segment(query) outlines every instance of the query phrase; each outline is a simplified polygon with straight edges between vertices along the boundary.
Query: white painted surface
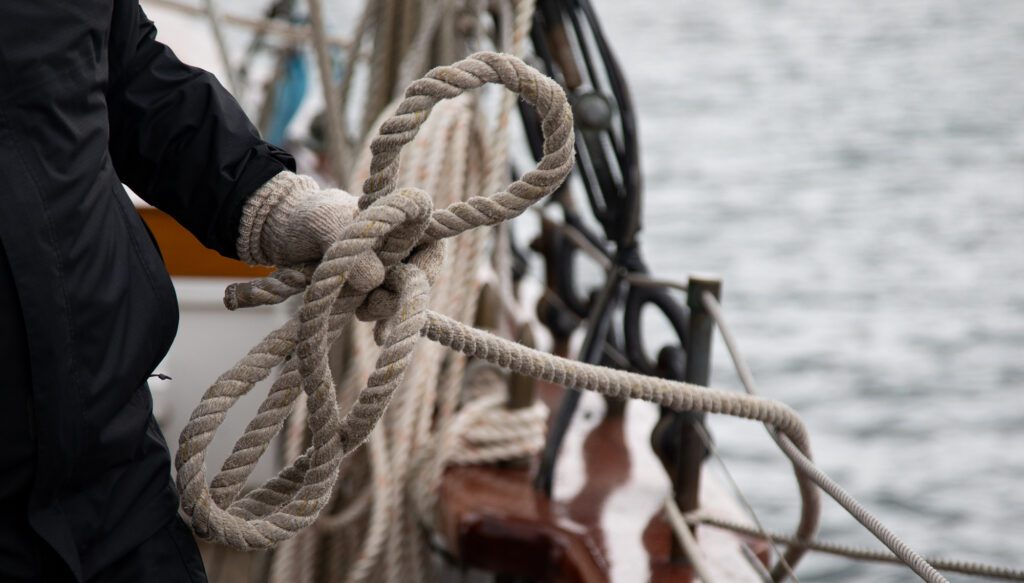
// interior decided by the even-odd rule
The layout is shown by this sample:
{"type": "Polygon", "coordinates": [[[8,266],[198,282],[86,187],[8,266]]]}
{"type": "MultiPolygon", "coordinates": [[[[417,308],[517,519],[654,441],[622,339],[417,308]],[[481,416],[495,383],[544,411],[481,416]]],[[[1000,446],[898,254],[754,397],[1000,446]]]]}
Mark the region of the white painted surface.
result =
{"type": "MultiPolygon", "coordinates": [[[[285,322],[290,314],[290,304],[230,312],[221,304],[224,287],[234,281],[229,279],[180,277],[173,280],[178,297],[181,315],[178,333],[169,353],[155,371],[172,377],[168,382],[152,379],[150,384],[154,400],[154,413],[166,437],[173,457],[177,449],[178,436],[207,388],[267,333],[285,322]]],[[[258,384],[232,408],[225,422],[208,451],[207,457],[208,479],[212,476],[231,452],[234,442],[242,433],[247,423],[254,417],[277,372],[269,378],[258,384]]],[[[280,466],[276,440],[257,468],[252,479],[262,481],[272,476],[280,466]]]]}

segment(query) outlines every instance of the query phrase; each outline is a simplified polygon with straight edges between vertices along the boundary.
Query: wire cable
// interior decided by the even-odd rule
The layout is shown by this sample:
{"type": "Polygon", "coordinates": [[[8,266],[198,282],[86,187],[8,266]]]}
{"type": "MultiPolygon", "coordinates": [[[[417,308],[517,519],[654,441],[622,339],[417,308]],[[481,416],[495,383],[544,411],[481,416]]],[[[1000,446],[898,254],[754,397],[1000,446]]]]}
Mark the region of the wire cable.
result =
{"type": "Polygon", "coordinates": [[[722,470],[733,491],[754,522],[759,538],[767,541],[771,546],[774,553],[779,559],[780,563],[787,573],[796,583],[800,583],[799,579],[790,565],[771,537],[764,527],[752,505],[743,493],[734,477],[726,465],[717,448],[703,424],[697,423],[694,426],[698,435],[714,459],[715,458],[722,470]]]}

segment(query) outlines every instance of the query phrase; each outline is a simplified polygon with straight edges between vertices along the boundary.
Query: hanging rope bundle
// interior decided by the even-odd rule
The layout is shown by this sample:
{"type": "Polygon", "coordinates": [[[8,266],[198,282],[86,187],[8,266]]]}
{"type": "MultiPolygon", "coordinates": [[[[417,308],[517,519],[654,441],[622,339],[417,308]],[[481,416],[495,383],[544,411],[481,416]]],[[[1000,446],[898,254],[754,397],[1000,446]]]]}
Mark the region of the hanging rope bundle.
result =
{"type": "MultiPolygon", "coordinates": [[[[268,548],[310,525],[327,503],[340,460],[365,440],[379,420],[404,373],[419,333],[464,354],[537,379],[593,390],[611,397],[645,399],[676,410],[721,413],[765,422],[777,428],[809,456],[807,433],[797,415],[785,405],[768,400],[588,365],[537,352],[426,310],[430,287],[444,259],[441,241],[479,226],[494,225],[513,218],[561,184],[573,165],[572,115],[561,87],[514,57],[482,52],[449,67],[437,68],[410,86],[395,116],[384,123],[371,147],[374,157],[360,202],[361,212],[325,254],[306,285],[295,285],[307,279],[298,271],[282,270],[265,279],[229,287],[225,302],[231,307],[276,303],[304,290],[304,300],[297,317],[266,337],[207,391],[181,436],[176,464],[183,509],[199,536],[240,549],[268,548]],[[428,194],[416,189],[394,190],[399,154],[440,99],[452,98],[486,83],[501,83],[538,108],[545,138],[545,154],[537,168],[492,197],[476,197],[433,212],[428,194]],[[375,369],[347,415],[340,417],[327,362],[327,349],[352,316],[375,323],[374,336],[381,349],[375,369]],[[274,478],[239,499],[241,487],[295,402],[300,388],[307,395],[312,446],[274,478]],[[205,451],[231,405],[282,362],[286,367],[209,489],[205,480],[205,451]]],[[[797,534],[802,537],[815,526],[803,524],[797,534]]]]}
{"type": "MultiPolygon", "coordinates": [[[[527,409],[509,409],[505,401],[507,379],[487,367],[467,369],[468,357],[432,343],[419,343],[408,366],[417,373],[407,377],[363,449],[342,461],[332,499],[315,526],[278,546],[272,555],[270,582],[307,583],[334,581],[431,581],[437,578],[434,553],[447,542],[434,535],[438,509],[437,494],[446,466],[489,461],[530,458],[542,448],[547,411],[540,401],[527,409]]],[[[483,192],[501,191],[508,174],[507,131],[516,96],[508,91],[495,94],[469,93],[438,103],[416,137],[402,151],[397,183],[430,192],[437,209],[483,192]]],[[[421,3],[415,41],[392,56],[401,61],[397,84],[403,87],[428,71],[430,63],[449,63],[463,47],[492,45],[520,57],[532,19],[533,3],[529,0],[500,0],[489,4],[448,0],[393,0],[421,3]]],[[[514,298],[513,281],[497,275],[510,269],[500,258],[508,248],[507,232],[475,230],[462,234],[446,249],[447,266],[433,283],[429,308],[472,324],[482,308],[507,338],[515,333],[506,324],[521,321],[523,310],[512,303],[477,307],[484,280],[505,299],[514,298]]],[[[356,322],[332,350],[332,367],[342,409],[364,385],[374,365],[372,327],[356,322]]],[[[288,419],[285,446],[295,456],[304,446],[305,411],[299,406],[288,419]]],[[[371,159],[368,142],[350,174],[355,191],[369,175],[371,159]]],[[[387,105],[371,126],[373,133],[397,108],[399,99],[387,105]]],[[[373,44],[381,40],[380,18],[373,18],[373,44]]],[[[404,29],[413,13],[400,8],[392,16],[400,16],[404,29]]],[[[370,78],[381,77],[379,69],[369,69],[370,78]]]]}
{"type": "Polygon", "coordinates": [[[368,437],[402,378],[418,334],[427,323],[426,303],[443,258],[442,240],[479,226],[492,226],[516,216],[560,185],[571,169],[573,160],[572,114],[560,86],[514,57],[483,52],[448,67],[438,67],[410,86],[395,116],[384,123],[371,146],[373,160],[356,220],[343,231],[313,272],[308,286],[293,286],[305,277],[288,269],[262,281],[229,287],[225,302],[230,308],[277,302],[304,289],[304,302],[297,317],[270,334],[208,390],[181,435],[176,464],[183,509],[199,536],[240,549],[268,548],[310,524],[327,503],[340,460],[368,437]],[[435,212],[428,194],[414,188],[395,191],[399,152],[415,135],[436,103],[486,83],[499,83],[516,92],[538,109],[546,141],[545,154],[537,168],[492,197],[475,197],[435,212]],[[344,418],[340,418],[327,362],[328,349],[352,315],[376,323],[375,336],[381,351],[367,385],[344,418]],[[238,499],[240,489],[294,404],[300,388],[307,394],[312,447],[270,481],[238,499]],[[208,489],[205,478],[205,451],[231,405],[288,358],[283,373],[208,489]]]}

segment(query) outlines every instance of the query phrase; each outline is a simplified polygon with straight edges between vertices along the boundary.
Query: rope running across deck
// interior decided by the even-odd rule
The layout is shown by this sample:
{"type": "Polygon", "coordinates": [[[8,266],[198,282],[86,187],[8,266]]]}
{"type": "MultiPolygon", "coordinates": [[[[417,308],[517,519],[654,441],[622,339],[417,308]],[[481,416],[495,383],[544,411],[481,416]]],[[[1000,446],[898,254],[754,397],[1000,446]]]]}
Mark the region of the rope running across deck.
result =
{"type": "MultiPolygon", "coordinates": [[[[181,435],[176,464],[183,509],[199,536],[239,549],[268,548],[310,525],[328,502],[341,459],[367,439],[403,376],[418,334],[468,355],[537,379],[592,390],[612,397],[645,399],[676,410],[727,414],[768,423],[789,438],[803,454],[810,456],[808,436],[800,419],[788,406],[774,401],[594,366],[541,353],[468,326],[426,309],[431,284],[443,262],[442,240],[480,226],[492,226],[515,217],[559,186],[572,169],[574,136],[571,111],[561,87],[513,56],[481,52],[448,67],[438,67],[410,86],[394,117],[385,122],[370,147],[374,156],[357,217],[341,233],[312,273],[283,268],[268,278],[228,287],[224,303],[231,308],[277,303],[296,293],[305,292],[298,316],[271,333],[208,390],[181,435]],[[414,137],[436,103],[488,83],[500,83],[537,107],[545,139],[544,154],[537,168],[492,197],[475,197],[434,212],[429,195],[416,189],[395,189],[399,152],[414,137]],[[340,416],[327,362],[327,350],[353,316],[375,323],[375,339],[381,348],[376,367],[350,411],[340,416]],[[239,498],[242,487],[302,392],[306,393],[312,445],[272,480],[239,498]],[[205,452],[230,407],[276,367],[283,364],[282,373],[210,487],[206,483],[205,452]]],[[[800,524],[798,538],[807,538],[816,525],[800,524]]]]}

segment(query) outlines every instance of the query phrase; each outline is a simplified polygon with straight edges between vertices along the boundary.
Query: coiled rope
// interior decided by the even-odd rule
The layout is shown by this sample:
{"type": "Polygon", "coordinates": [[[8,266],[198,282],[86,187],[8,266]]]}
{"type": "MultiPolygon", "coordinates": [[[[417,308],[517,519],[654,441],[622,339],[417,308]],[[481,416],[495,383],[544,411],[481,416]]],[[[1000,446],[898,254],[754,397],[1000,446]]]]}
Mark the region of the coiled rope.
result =
{"type": "MultiPolygon", "coordinates": [[[[467,367],[468,358],[432,343],[420,343],[409,366],[416,373],[405,380],[383,420],[366,445],[383,451],[383,455],[361,456],[343,464],[340,475],[349,491],[334,504],[334,512],[350,510],[358,490],[372,490],[372,507],[365,520],[333,531],[331,549],[319,552],[331,565],[316,576],[318,581],[400,581],[414,583],[437,580],[434,550],[447,542],[436,536],[438,492],[446,466],[529,458],[542,448],[547,409],[539,401],[527,409],[510,409],[505,405],[507,380],[492,367],[467,367]],[[338,540],[357,538],[364,532],[375,535],[356,541],[357,549],[342,548],[338,540]]],[[[402,150],[399,183],[430,191],[436,208],[479,194],[503,189],[508,176],[507,128],[516,95],[503,91],[490,100],[487,95],[469,94],[438,104],[416,138],[402,150]]],[[[532,21],[532,3],[527,0],[504,0],[489,3],[471,2],[456,10],[452,0],[422,2],[417,38],[404,52],[399,78],[402,87],[427,71],[428,56],[436,62],[452,62],[443,50],[432,54],[428,46],[451,45],[456,38],[467,46],[493,45],[519,57],[522,49],[514,31],[506,30],[513,14],[522,39],[532,21]],[[453,19],[460,22],[450,33],[444,30],[453,19]],[[488,33],[487,21],[500,24],[488,33]],[[488,19],[492,10],[501,15],[488,19]]],[[[493,232],[473,230],[456,239],[446,252],[450,268],[443,270],[432,289],[430,308],[467,323],[476,319],[481,286],[493,261],[491,273],[512,272],[499,258],[507,243],[500,227],[493,232]],[[487,260],[489,241],[493,242],[493,259],[487,260]]],[[[374,345],[366,326],[357,326],[354,340],[334,352],[346,360],[345,369],[370,369],[373,364],[370,353],[354,344],[374,345]]],[[[365,380],[346,374],[338,389],[346,393],[356,392],[365,380]]],[[[489,285],[505,298],[515,293],[498,277],[492,277],[489,285]]],[[[370,155],[359,159],[355,175],[369,176],[370,155]]],[[[509,320],[497,314],[493,319],[503,337],[512,334],[501,325],[509,320]]],[[[293,577],[281,577],[271,581],[293,581],[293,577]]],[[[397,108],[397,100],[384,111],[397,108]]],[[[402,12],[403,24],[410,13],[402,12]]]]}
{"type": "MultiPolygon", "coordinates": [[[[420,342],[407,366],[416,373],[403,380],[389,408],[358,454],[343,459],[330,501],[313,526],[278,546],[272,555],[269,583],[291,583],[387,581],[417,583],[436,580],[435,548],[445,542],[435,536],[437,493],[446,466],[531,457],[542,447],[546,409],[539,401],[527,410],[507,408],[503,400],[505,379],[491,367],[466,368],[468,358],[436,344],[420,342]]],[[[483,192],[503,190],[509,166],[506,152],[508,112],[515,107],[515,93],[502,91],[498,111],[490,111],[490,96],[473,93],[437,104],[415,138],[402,151],[398,183],[430,192],[436,209],[483,192]]],[[[386,82],[388,97],[428,71],[432,63],[451,63],[467,46],[494,46],[519,56],[532,19],[533,1],[381,0],[398,4],[397,10],[383,12],[401,20],[400,24],[382,22],[368,6],[354,38],[382,37],[382,25],[415,32],[409,45],[396,48],[391,55],[402,63],[396,80],[386,79],[388,68],[371,67],[368,77],[386,82]],[[512,31],[503,25],[515,20],[512,31]],[[503,26],[487,28],[489,21],[503,26]]],[[[504,249],[501,232],[475,230],[458,237],[445,253],[450,267],[441,272],[432,286],[430,308],[468,323],[475,319],[481,286],[490,262],[486,260],[489,239],[496,250],[504,249]]],[[[363,386],[376,363],[372,327],[359,322],[349,326],[330,354],[340,407],[344,410],[363,386]]],[[[305,410],[302,404],[286,419],[285,448],[292,453],[305,447],[305,410]]],[[[351,192],[358,190],[370,173],[369,139],[349,175],[351,192]]],[[[373,112],[372,133],[397,109],[400,98],[373,112]]],[[[343,81],[343,95],[351,94],[352,84],[343,81]]],[[[353,67],[344,70],[350,80],[353,67]]]]}
{"type": "Polygon", "coordinates": [[[225,299],[229,308],[277,302],[297,291],[306,290],[298,316],[270,334],[208,390],[182,433],[176,464],[183,508],[200,536],[241,549],[264,548],[283,540],[311,523],[326,504],[341,458],[363,442],[376,424],[403,375],[418,333],[425,325],[429,288],[444,258],[441,240],[479,226],[493,225],[516,216],[559,185],[571,169],[573,157],[572,113],[559,86],[515,58],[483,52],[448,67],[438,67],[410,86],[395,116],[385,122],[371,145],[373,159],[356,220],[343,231],[313,272],[307,288],[300,272],[286,269],[271,278],[229,288],[225,299]],[[416,189],[395,190],[399,151],[412,139],[436,102],[451,98],[485,83],[499,83],[516,92],[539,110],[548,146],[537,168],[492,197],[474,197],[433,213],[429,195],[416,189]],[[368,383],[344,418],[340,418],[327,363],[328,348],[352,316],[376,323],[375,336],[382,349],[368,383]],[[312,447],[266,484],[239,498],[241,487],[295,402],[300,388],[307,394],[312,447]],[[208,489],[205,483],[205,450],[231,405],[282,362],[285,370],[208,489]]]}
{"type": "Polygon", "coordinates": [[[305,292],[298,316],[271,333],[208,390],[181,435],[176,464],[183,509],[198,536],[242,550],[268,548],[310,525],[327,504],[340,460],[367,439],[401,380],[418,334],[470,356],[537,379],[596,391],[611,397],[645,399],[676,410],[727,414],[768,423],[790,438],[800,451],[809,456],[809,439],[800,418],[787,406],[773,401],[579,363],[529,349],[426,310],[431,283],[444,261],[441,241],[479,226],[492,226],[515,217],[558,187],[573,166],[572,114],[560,86],[512,56],[480,52],[449,67],[438,67],[410,86],[395,116],[385,122],[371,145],[373,160],[360,202],[361,213],[342,232],[310,275],[294,270],[282,270],[265,279],[228,287],[225,303],[233,308],[281,302],[290,295],[305,292]],[[486,83],[502,84],[535,106],[542,120],[544,155],[536,168],[496,195],[473,198],[433,212],[429,195],[416,189],[395,190],[399,154],[439,100],[452,98],[486,83]],[[349,411],[340,416],[327,363],[328,348],[352,317],[375,322],[375,338],[381,349],[375,369],[349,411]],[[311,446],[272,480],[239,498],[240,489],[297,400],[300,390],[306,393],[311,446]],[[280,364],[284,370],[219,473],[207,487],[204,453],[231,405],[280,364]]]}

